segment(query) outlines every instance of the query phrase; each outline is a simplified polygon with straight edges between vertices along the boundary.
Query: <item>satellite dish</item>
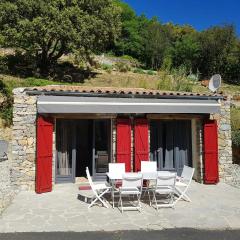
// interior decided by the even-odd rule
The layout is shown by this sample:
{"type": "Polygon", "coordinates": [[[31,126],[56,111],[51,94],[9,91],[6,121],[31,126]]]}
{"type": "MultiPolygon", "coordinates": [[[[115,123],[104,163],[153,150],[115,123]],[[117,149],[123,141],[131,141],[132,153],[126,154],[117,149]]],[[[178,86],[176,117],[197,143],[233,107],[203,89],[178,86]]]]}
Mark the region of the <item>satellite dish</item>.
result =
{"type": "Polygon", "coordinates": [[[213,92],[216,92],[217,90],[221,85],[221,76],[220,74],[216,74],[212,76],[209,82],[208,88],[213,92]]]}

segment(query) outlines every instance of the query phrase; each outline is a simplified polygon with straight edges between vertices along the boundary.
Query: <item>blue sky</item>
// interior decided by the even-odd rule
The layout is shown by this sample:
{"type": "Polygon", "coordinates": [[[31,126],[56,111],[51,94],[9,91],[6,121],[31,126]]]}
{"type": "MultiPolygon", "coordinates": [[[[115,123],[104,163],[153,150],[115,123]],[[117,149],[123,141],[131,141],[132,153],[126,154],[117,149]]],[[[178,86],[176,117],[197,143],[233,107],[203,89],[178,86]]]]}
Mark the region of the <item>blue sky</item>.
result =
{"type": "Polygon", "coordinates": [[[168,22],[172,22],[178,24],[189,24],[193,26],[198,30],[202,30],[214,25],[230,23],[235,25],[238,35],[240,35],[240,0],[123,0],[135,9],[138,15],[143,13],[150,18],[154,16],[157,16],[161,22],[165,23],[168,22]]]}

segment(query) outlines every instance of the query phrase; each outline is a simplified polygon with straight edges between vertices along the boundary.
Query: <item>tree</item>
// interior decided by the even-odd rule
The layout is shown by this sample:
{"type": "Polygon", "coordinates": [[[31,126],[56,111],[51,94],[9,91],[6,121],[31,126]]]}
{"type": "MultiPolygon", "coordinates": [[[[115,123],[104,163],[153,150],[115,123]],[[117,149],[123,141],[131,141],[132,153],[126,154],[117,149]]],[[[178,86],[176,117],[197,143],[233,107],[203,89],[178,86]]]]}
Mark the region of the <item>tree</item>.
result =
{"type": "Polygon", "coordinates": [[[121,8],[121,16],[122,28],[120,37],[119,37],[115,43],[114,50],[115,54],[120,56],[123,55],[129,55],[135,58],[139,59],[141,56],[144,50],[143,43],[143,36],[142,31],[144,30],[144,26],[149,20],[143,15],[139,17],[136,14],[132,8],[127,4],[120,1],[117,1],[117,5],[121,8]]]}
{"type": "Polygon", "coordinates": [[[193,72],[197,72],[198,67],[197,63],[200,55],[200,45],[198,41],[197,40],[196,35],[192,33],[193,34],[187,34],[178,39],[173,45],[173,46],[170,51],[170,53],[173,63],[173,67],[178,67],[182,65],[184,65],[186,68],[188,72],[193,71],[193,72]]]}
{"type": "Polygon", "coordinates": [[[164,58],[167,53],[168,50],[171,45],[171,33],[168,27],[165,25],[160,24],[156,18],[153,18],[149,23],[146,30],[145,41],[145,53],[144,55],[147,66],[152,68],[153,69],[157,69],[161,67],[164,58]]]}
{"type": "Polygon", "coordinates": [[[234,46],[234,42],[236,41],[236,36],[234,28],[232,25],[226,25],[224,26],[216,26],[208,29],[200,33],[199,36],[200,49],[201,53],[198,61],[200,73],[201,73],[203,77],[209,77],[213,74],[218,73],[223,74],[225,67],[227,64],[227,60],[230,53],[234,46]]]}
{"type": "Polygon", "coordinates": [[[1,0],[0,7],[0,34],[3,38],[4,46],[14,47],[22,49],[28,54],[33,55],[36,62],[42,73],[46,73],[50,66],[58,60],[61,56],[74,50],[80,51],[87,56],[91,53],[102,49],[110,42],[115,40],[119,33],[120,27],[120,9],[116,6],[112,0],[9,0],[1,0]]]}
{"type": "Polygon", "coordinates": [[[238,39],[235,40],[234,45],[227,57],[226,63],[223,69],[224,73],[223,76],[225,81],[236,84],[240,84],[240,40],[238,39]]]}

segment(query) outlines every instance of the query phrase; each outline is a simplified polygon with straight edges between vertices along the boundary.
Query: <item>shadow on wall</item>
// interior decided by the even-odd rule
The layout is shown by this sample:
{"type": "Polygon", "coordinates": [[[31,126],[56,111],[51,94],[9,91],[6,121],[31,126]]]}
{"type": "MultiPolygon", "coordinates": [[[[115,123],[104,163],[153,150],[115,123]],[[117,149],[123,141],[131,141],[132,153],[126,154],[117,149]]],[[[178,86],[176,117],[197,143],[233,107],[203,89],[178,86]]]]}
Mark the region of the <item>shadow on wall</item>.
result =
{"type": "Polygon", "coordinates": [[[234,146],[233,144],[232,148],[233,154],[233,163],[235,164],[239,164],[240,166],[240,147],[234,146]]]}

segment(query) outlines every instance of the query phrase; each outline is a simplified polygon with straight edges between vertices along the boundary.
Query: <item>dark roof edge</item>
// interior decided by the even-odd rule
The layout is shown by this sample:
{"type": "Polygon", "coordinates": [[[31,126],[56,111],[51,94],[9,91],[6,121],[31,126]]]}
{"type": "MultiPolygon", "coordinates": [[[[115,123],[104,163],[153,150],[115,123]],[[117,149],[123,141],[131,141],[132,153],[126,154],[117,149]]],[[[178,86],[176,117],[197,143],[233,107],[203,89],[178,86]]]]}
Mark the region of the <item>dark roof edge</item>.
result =
{"type": "Polygon", "coordinates": [[[226,99],[226,97],[219,95],[220,96],[214,95],[216,96],[196,95],[180,95],[168,94],[170,95],[164,94],[131,94],[111,93],[91,93],[75,92],[55,91],[46,91],[28,90],[27,89],[26,94],[31,95],[43,95],[52,96],[50,95],[57,96],[72,96],[93,97],[99,97],[120,98],[139,98],[160,99],[192,99],[211,100],[226,99]]]}

